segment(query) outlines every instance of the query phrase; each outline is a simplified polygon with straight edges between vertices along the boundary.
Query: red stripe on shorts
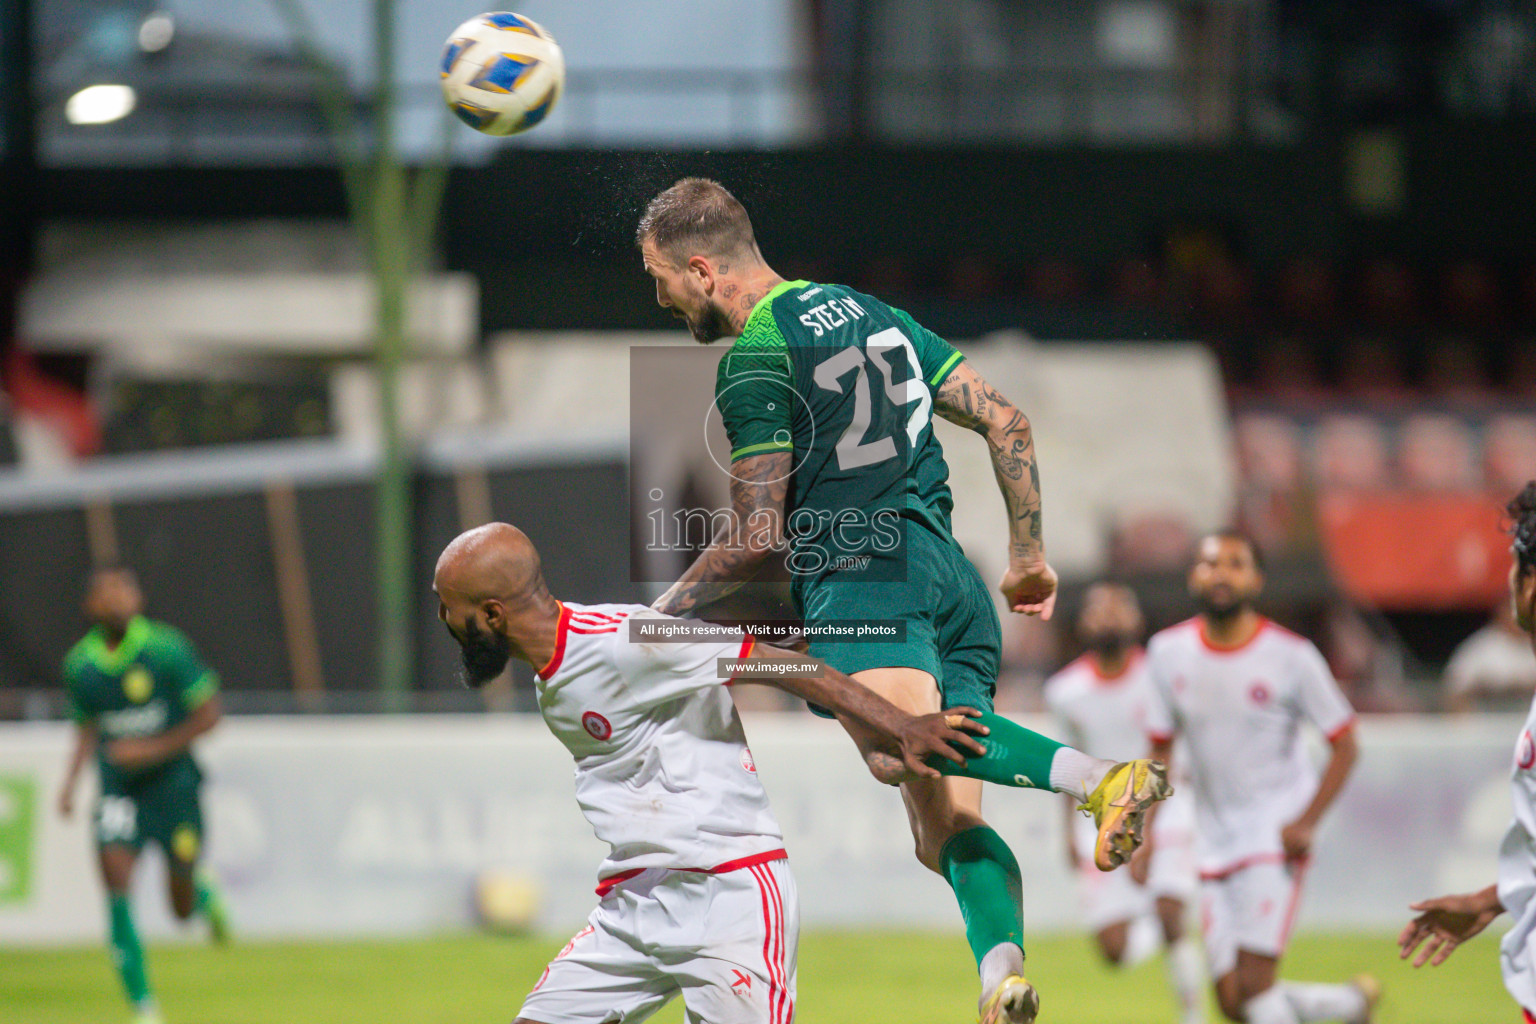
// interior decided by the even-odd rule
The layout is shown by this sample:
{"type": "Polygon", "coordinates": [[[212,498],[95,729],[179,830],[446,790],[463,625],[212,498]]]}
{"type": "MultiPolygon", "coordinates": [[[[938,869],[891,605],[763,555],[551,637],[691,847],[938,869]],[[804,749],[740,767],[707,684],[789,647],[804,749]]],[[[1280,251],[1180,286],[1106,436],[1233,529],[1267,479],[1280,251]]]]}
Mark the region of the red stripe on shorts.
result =
{"type": "Polygon", "coordinates": [[[770,1024],[778,1024],[773,1011],[776,1000],[775,992],[776,978],[772,963],[773,933],[773,921],[770,907],[768,890],[759,866],[754,866],[749,869],[759,888],[764,924],[764,940],[763,953],[765,969],[769,984],[769,991],[768,995],[770,1024]]]}
{"type": "Polygon", "coordinates": [[[785,966],[785,950],[786,942],[782,896],[775,876],[770,865],[765,865],[758,869],[761,873],[758,879],[768,886],[775,923],[773,953],[769,961],[770,971],[778,980],[777,990],[770,1002],[771,1018],[776,1024],[787,1024],[792,1015],[793,1003],[789,996],[787,973],[785,966]]]}

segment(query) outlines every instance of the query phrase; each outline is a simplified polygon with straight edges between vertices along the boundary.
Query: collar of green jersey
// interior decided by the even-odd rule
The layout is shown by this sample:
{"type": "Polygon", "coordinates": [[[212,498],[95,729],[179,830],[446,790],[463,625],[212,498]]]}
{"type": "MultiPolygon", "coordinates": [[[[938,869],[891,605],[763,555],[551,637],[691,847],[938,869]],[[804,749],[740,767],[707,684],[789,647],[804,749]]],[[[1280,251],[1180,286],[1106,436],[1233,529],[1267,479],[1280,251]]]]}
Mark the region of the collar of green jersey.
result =
{"type": "Polygon", "coordinates": [[[767,315],[763,312],[770,309],[773,301],[780,295],[787,291],[806,287],[811,283],[803,279],[782,281],[774,287],[755,304],[743,325],[742,334],[746,333],[747,328],[759,315],[767,315]]]}
{"type": "Polygon", "coordinates": [[[85,647],[87,654],[96,667],[107,673],[117,673],[133,661],[143,647],[150,632],[150,624],[148,619],[141,615],[130,620],[121,642],[114,648],[107,647],[105,628],[98,625],[87,634],[85,647]]]}

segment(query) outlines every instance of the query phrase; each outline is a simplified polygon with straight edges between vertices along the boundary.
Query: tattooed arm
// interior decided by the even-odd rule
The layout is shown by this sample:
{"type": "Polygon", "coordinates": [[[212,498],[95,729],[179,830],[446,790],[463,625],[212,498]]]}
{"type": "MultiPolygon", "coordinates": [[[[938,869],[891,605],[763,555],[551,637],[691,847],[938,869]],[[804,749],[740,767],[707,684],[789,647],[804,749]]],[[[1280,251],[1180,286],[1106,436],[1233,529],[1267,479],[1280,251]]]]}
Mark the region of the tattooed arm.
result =
{"type": "Polygon", "coordinates": [[[793,452],[782,451],[740,458],[730,465],[732,509],[730,520],[677,582],[653,604],[654,609],[680,617],[735,590],[757,572],[769,555],[783,546],[783,523],[793,452]]]}
{"type": "Polygon", "coordinates": [[[1046,561],[1043,544],[1040,485],[1030,423],[1023,413],[987,382],[968,363],[962,362],[949,374],[938,391],[935,406],[939,416],[979,434],[987,441],[996,478],[1009,513],[1009,569],[1000,585],[1013,611],[1049,618],[1055,605],[1056,575],[1046,561]]]}

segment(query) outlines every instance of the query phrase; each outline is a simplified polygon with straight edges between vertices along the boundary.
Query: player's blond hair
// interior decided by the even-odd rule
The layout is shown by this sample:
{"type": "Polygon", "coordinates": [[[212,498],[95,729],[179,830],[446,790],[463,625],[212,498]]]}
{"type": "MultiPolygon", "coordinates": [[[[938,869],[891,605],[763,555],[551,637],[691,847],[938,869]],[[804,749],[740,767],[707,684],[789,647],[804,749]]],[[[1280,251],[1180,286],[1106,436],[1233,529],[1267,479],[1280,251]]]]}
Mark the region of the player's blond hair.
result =
{"type": "Polygon", "coordinates": [[[678,266],[694,255],[743,257],[758,255],[750,218],[742,204],[719,182],[701,177],[688,177],[680,180],[653,198],[648,204],[639,222],[636,234],[637,247],[650,239],[660,253],[678,266]]]}

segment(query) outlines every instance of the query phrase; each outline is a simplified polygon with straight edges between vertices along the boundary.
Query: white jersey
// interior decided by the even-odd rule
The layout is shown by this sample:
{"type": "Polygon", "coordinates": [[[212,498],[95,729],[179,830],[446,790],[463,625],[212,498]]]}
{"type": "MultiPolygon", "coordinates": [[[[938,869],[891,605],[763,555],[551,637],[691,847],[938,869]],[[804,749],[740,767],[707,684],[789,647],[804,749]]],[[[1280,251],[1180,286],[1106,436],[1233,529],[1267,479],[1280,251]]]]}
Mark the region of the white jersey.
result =
{"type": "Polygon", "coordinates": [[[784,856],[782,834],[759,779],[731,696],[717,670],[718,659],[748,656],[754,641],[738,632],[722,642],[631,642],[629,623],[636,620],[679,621],[640,605],[565,605],[561,607],[555,652],[536,682],[539,706],[548,727],[576,758],[575,783],[578,803],[598,838],[612,847],[600,871],[600,894],[649,868],[715,872],[784,856]]]}
{"type": "Polygon", "coordinates": [[[1511,916],[1514,925],[1501,941],[1501,966],[1505,984],[1512,997],[1529,1013],[1536,1014],[1536,737],[1536,703],[1532,704],[1515,749],[1512,771],[1514,818],[1499,849],[1497,892],[1501,903],[1511,916]]]}
{"type": "MultiPolygon", "coordinates": [[[[1147,713],[1153,695],[1144,652],[1136,648],[1120,675],[1104,676],[1093,658],[1087,655],[1074,660],[1046,681],[1044,699],[1070,745],[1093,756],[1118,761],[1146,757],[1148,745],[1147,713]]],[[[1153,822],[1155,844],[1162,840],[1188,843],[1193,827],[1193,804],[1185,784],[1183,761],[1176,753],[1173,762],[1175,795],[1162,803],[1153,822]]],[[[1091,851],[1098,834],[1091,818],[1079,816],[1074,819],[1078,851],[1091,851]]]]}
{"type": "Polygon", "coordinates": [[[1252,640],[1237,649],[1222,649],[1210,645],[1197,618],[1156,634],[1147,646],[1153,698],[1148,704],[1147,729],[1154,741],[1182,737],[1188,776],[1195,797],[1197,841],[1202,878],[1218,878],[1251,864],[1284,859],[1280,830],[1300,815],[1315,795],[1318,775],[1302,739],[1301,724],[1308,720],[1332,741],[1354,723],[1354,712],[1313,643],[1264,619],[1252,640]]]}

